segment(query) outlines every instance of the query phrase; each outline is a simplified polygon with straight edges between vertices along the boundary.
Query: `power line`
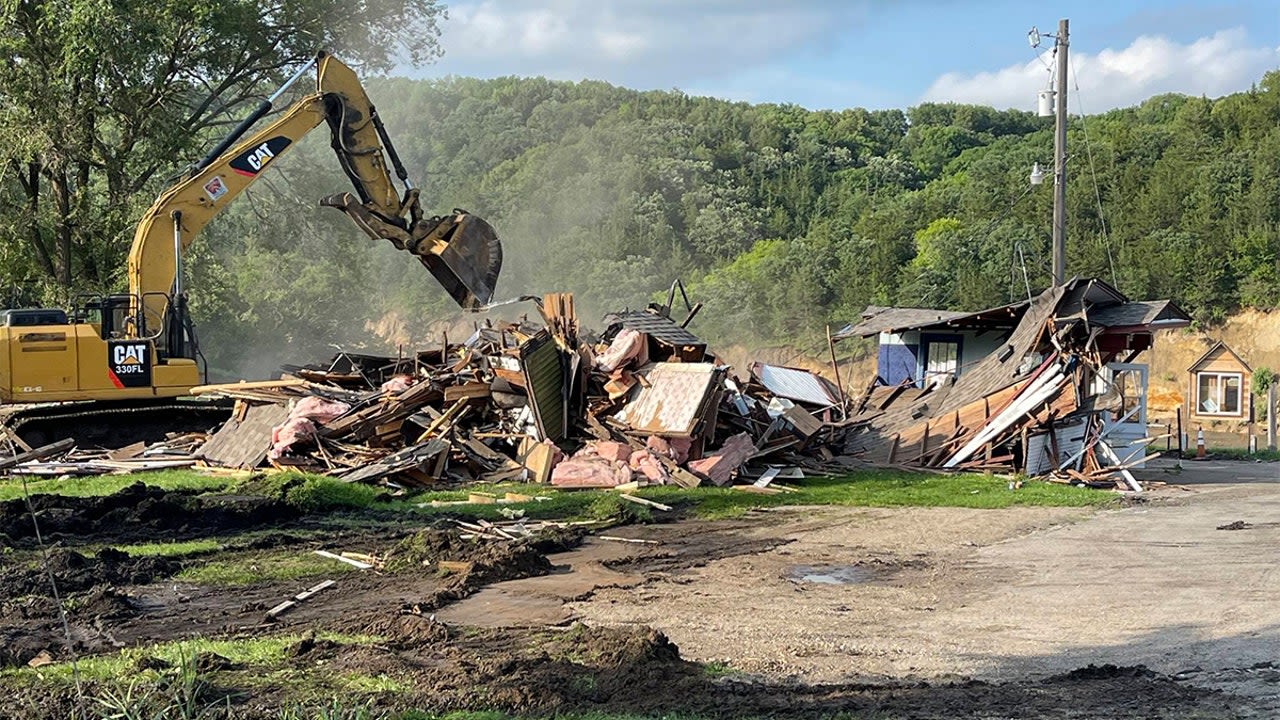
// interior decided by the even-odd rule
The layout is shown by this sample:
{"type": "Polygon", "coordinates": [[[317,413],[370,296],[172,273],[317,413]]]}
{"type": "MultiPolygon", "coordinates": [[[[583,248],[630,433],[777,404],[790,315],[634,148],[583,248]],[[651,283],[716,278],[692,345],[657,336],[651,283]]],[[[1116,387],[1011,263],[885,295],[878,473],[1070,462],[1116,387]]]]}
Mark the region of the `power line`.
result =
{"type": "Polygon", "coordinates": [[[1087,157],[1095,195],[1102,235],[1112,279],[1113,286],[1119,288],[1118,280],[1106,221],[1097,178],[1095,165],[1087,130],[1087,121],[1082,102],[1077,73],[1075,67],[1074,57],[1071,57],[1071,70],[1077,104],[1081,119],[1081,123],[1087,157]]]}

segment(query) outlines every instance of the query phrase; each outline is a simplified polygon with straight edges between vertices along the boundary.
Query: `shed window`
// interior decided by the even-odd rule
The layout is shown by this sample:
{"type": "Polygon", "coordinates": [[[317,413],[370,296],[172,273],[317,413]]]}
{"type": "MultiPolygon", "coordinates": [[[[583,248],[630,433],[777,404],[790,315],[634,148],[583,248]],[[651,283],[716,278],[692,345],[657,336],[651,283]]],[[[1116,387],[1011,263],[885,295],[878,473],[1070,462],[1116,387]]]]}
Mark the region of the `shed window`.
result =
{"type": "Polygon", "coordinates": [[[1242,376],[1238,373],[1199,372],[1197,376],[1197,413],[1207,415],[1240,415],[1242,411],[1241,406],[1241,394],[1242,376]]]}

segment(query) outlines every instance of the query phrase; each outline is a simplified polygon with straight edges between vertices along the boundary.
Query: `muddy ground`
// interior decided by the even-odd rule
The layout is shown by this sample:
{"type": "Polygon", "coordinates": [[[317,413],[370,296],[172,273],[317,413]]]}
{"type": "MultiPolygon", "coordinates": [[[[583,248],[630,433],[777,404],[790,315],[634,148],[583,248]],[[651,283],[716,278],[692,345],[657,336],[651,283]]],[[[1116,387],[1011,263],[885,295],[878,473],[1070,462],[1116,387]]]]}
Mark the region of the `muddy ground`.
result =
{"type": "MultiPolygon", "coordinates": [[[[532,714],[590,711],[730,717],[808,717],[841,714],[890,718],[1181,718],[1274,717],[1280,710],[1280,676],[1273,609],[1280,577],[1273,569],[1280,485],[1226,485],[1167,490],[1145,503],[1121,509],[1014,508],[1009,510],[794,508],[760,511],[726,521],[684,521],[613,528],[607,534],[648,541],[640,544],[564,535],[539,543],[474,544],[446,530],[378,520],[362,528],[359,517],[301,518],[248,499],[221,500],[130,489],[110,500],[45,500],[38,512],[60,523],[48,561],[65,595],[76,654],[85,655],[193,636],[236,637],[322,632],[374,635],[377,643],[347,644],[305,639],[292,649],[281,670],[344,672],[396,679],[397,690],[352,695],[389,710],[493,709],[532,714]],[[214,551],[213,557],[264,549],[305,553],[321,548],[390,554],[386,571],[342,572],[335,586],[271,623],[264,611],[315,581],[266,582],[232,589],[174,580],[183,565],[208,558],[134,558],[102,546],[107,541],[233,535],[252,526],[259,534],[214,551]],[[469,571],[442,573],[440,560],[470,562],[469,571]],[[140,496],[144,501],[138,524],[124,521],[140,496]],[[1239,519],[1243,531],[1216,530],[1239,519]]],[[[22,665],[43,652],[58,660],[69,654],[45,575],[18,513],[5,505],[0,517],[11,551],[0,558],[0,667],[22,665]]],[[[203,657],[202,699],[231,701],[230,718],[275,718],[294,688],[264,686],[258,670],[203,657]]],[[[0,695],[0,717],[67,717],[76,701],[65,682],[50,693],[24,689],[0,695]]]]}

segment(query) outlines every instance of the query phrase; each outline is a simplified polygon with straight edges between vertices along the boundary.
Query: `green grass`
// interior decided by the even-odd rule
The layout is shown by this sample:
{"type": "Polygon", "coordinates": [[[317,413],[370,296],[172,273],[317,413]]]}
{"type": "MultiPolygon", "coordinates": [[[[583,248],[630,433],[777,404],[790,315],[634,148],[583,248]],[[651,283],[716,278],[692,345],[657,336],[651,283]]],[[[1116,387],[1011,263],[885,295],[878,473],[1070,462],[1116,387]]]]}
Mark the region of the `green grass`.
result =
{"type": "Polygon", "coordinates": [[[200,584],[231,586],[243,586],[261,582],[297,580],[332,576],[354,571],[350,565],[316,555],[307,550],[291,548],[282,550],[256,551],[229,553],[203,561],[195,561],[174,577],[179,580],[200,584]]]}
{"type": "MultiPolygon", "coordinates": [[[[674,486],[645,487],[633,493],[638,496],[683,509],[698,517],[710,519],[739,516],[753,508],[804,505],[868,506],[873,507],[936,506],[993,509],[1015,506],[1058,506],[1081,507],[1104,505],[1116,500],[1110,493],[1057,483],[1026,481],[1020,489],[1010,490],[1007,479],[981,474],[940,475],[894,471],[865,471],[847,477],[815,478],[781,483],[799,492],[768,495],[727,488],[707,487],[685,489],[674,486]]],[[[611,491],[565,491],[542,485],[502,484],[475,486],[469,490],[497,494],[509,492],[550,498],[546,500],[507,505],[475,504],[421,507],[432,500],[450,501],[467,500],[468,490],[428,492],[387,503],[388,508],[425,514],[465,515],[494,520],[503,519],[502,508],[521,509],[531,519],[604,519],[614,507],[631,513],[631,504],[609,497],[611,491]]]]}
{"type": "Polygon", "coordinates": [[[348,483],[329,477],[289,471],[267,475],[252,476],[236,484],[232,489],[237,493],[261,495],[279,500],[304,513],[317,513],[345,509],[362,509],[370,507],[384,491],[376,487],[355,483],[348,483]]]}
{"type": "Polygon", "coordinates": [[[695,514],[706,519],[738,516],[755,507],[814,505],[884,507],[918,506],[925,507],[960,507],[980,509],[995,509],[1016,506],[1067,506],[1078,507],[1102,505],[1113,501],[1115,496],[1108,493],[1056,483],[1028,481],[1020,489],[1010,490],[1006,479],[980,474],[941,475],[886,471],[868,471],[850,477],[832,478],[814,478],[781,484],[796,488],[798,492],[764,495],[726,488],[702,487],[688,490],[667,486],[643,489],[637,494],[668,505],[693,500],[695,514]]]}
{"type": "MultiPolygon", "coordinates": [[[[203,475],[196,471],[183,469],[148,472],[125,475],[108,475],[81,477],[51,478],[28,478],[27,487],[30,494],[56,494],[66,496],[85,497],[109,495],[138,482],[167,490],[192,490],[204,492],[223,491],[239,480],[235,477],[203,475]]],[[[16,477],[0,478],[0,501],[21,498],[23,494],[22,480],[16,477]]]]}
{"type": "Polygon", "coordinates": [[[223,542],[215,537],[182,542],[165,542],[119,545],[113,547],[135,557],[146,556],[175,557],[211,552],[223,547],[223,542]]]}
{"type": "MultiPolygon", "coordinates": [[[[612,491],[565,491],[550,486],[531,484],[478,484],[464,489],[420,492],[380,501],[386,491],[375,487],[345,483],[329,478],[289,472],[240,482],[184,470],[76,480],[41,480],[41,491],[88,495],[108,493],[137,480],[160,487],[262,494],[278,498],[306,513],[371,509],[427,516],[465,516],[498,521],[514,510],[521,510],[528,519],[619,519],[646,522],[651,514],[645,508],[618,500],[612,491]],[[472,491],[501,495],[510,492],[546,499],[507,504],[471,503],[431,507],[431,501],[455,502],[467,500],[472,491]]],[[[1008,480],[981,474],[942,475],[874,470],[836,478],[817,478],[782,482],[799,492],[770,495],[713,487],[687,489],[671,486],[643,488],[634,494],[680,508],[693,516],[711,519],[738,516],[753,508],[804,505],[873,506],[945,506],[989,509],[1016,506],[1095,506],[1113,501],[1113,494],[1055,483],[1028,481],[1018,490],[1008,490],[1008,480]]],[[[176,545],[142,549],[158,554],[185,554],[213,547],[176,545]]],[[[12,481],[0,483],[0,496],[15,489],[12,481]]],[[[269,579],[301,577],[286,569],[269,579]]],[[[248,576],[237,569],[229,574],[248,576]]]]}
{"type": "MultiPolygon", "coordinates": [[[[146,658],[155,658],[175,666],[191,656],[203,653],[215,653],[247,668],[274,668],[284,663],[291,647],[301,639],[300,635],[290,634],[239,639],[220,639],[196,638],[125,649],[113,654],[83,657],[79,659],[77,665],[81,678],[87,680],[111,680],[153,673],[149,670],[139,670],[140,662],[146,658]]],[[[72,680],[72,665],[68,661],[35,668],[15,667],[0,670],[0,679],[22,683],[26,681],[38,684],[72,680]]],[[[320,632],[315,636],[342,645],[368,645],[383,641],[376,636],[320,632]]]]}

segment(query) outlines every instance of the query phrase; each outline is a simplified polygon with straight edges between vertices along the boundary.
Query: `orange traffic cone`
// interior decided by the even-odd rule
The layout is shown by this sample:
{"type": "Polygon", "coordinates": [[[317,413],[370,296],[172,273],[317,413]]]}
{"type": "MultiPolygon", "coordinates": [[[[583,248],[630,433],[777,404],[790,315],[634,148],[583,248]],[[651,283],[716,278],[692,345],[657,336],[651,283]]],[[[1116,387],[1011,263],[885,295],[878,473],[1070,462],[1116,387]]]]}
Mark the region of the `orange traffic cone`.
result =
{"type": "Polygon", "coordinates": [[[1196,459],[1205,459],[1206,453],[1204,433],[1201,425],[1197,430],[1196,445],[1196,459]]]}

